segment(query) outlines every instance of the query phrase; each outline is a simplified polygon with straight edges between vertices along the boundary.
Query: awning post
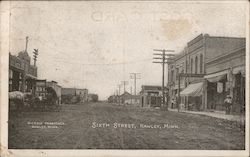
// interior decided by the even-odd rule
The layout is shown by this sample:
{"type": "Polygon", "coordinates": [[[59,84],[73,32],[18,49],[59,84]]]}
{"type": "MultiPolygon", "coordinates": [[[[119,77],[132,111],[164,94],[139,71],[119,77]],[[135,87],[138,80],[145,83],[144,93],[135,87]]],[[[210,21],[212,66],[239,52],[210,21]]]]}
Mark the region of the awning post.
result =
{"type": "Polygon", "coordinates": [[[180,73],[178,76],[178,113],[180,109],[180,73]]]}

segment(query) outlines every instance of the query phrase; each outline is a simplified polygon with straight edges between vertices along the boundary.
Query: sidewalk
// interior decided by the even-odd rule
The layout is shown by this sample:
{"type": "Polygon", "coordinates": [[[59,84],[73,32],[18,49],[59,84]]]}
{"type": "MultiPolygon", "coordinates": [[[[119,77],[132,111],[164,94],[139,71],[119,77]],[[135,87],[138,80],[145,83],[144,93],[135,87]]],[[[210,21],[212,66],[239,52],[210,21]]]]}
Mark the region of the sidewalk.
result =
{"type": "MultiPolygon", "coordinates": [[[[184,110],[180,110],[180,112],[184,113],[188,113],[195,114],[204,115],[217,118],[221,119],[230,120],[228,121],[233,121],[237,122],[244,123],[245,119],[245,116],[243,115],[227,115],[223,112],[219,111],[212,112],[206,111],[194,111],[184,110]]],[[[167,110],[177,112],[179,111],[176,109],[172,109],[170,108],[167,110]]]]}

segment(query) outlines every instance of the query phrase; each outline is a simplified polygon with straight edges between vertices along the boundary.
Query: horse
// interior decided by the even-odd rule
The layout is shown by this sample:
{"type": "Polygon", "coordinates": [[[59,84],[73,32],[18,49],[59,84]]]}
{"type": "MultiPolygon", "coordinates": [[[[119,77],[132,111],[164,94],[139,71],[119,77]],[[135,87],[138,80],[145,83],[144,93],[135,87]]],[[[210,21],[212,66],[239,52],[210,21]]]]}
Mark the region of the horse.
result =
{"type": "Polygon", "coordinates": [[[30,93],[25,93],[18,91],[12,91],[14,92],[9,92],[9,104],[10,110],[23,110],[23,108],[27,105],[29,104],[25,103],[25,102],[28,98],[29,100],[31,96],[32,98],[32,94],[30,93]]]}

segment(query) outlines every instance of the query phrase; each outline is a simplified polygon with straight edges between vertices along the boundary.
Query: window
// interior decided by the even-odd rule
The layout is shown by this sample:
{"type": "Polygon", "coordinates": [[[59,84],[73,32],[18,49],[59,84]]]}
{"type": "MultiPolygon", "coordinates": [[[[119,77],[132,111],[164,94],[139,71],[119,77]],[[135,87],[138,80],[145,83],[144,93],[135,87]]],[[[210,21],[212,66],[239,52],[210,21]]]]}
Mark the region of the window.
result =
{"type": "Polygon", "coordinates": [[[12,79],[13,77],[13,72],[10,68],[9,70],[9,78],[12,79]]]}
{"type": "Polygon", "coordinates": [[[198,57],[196,55],[195,60],[195,74],[197,74],[198,68],[198,57]]]}
{"type": "Polygon", "coordinates": [[[175,80],[179,79],[178,78],[179,72],[179,68],[176,68],[176,76],[175,80]]]}
{"type": "Polygon", "coordinates": [[[9,91],[12,91],[12,80],[9,80],[9,91]]]}
{"type": "Polygon", "coordinates": [[[191,73],[193,73],[193,59],[191,59],[191,73]]]}
{"type": "Polygon", "coordinates": [[[173,82],[174,72],[174,70],[171,70],[171,82],[173,82]]]}
{"type": "Polygon", "coordinates": [[[189,65],[188,60],[186,60],[185,63],[185,71],[184,69],[185,73],[188,73],[188,65],[189,67],[188,63],[189,65]]]}
{"type": "Polygon", "coordinates": [[[204,55],[200,54],[200,72],[202,75],[203,71],[203,56],[204,55]]]}

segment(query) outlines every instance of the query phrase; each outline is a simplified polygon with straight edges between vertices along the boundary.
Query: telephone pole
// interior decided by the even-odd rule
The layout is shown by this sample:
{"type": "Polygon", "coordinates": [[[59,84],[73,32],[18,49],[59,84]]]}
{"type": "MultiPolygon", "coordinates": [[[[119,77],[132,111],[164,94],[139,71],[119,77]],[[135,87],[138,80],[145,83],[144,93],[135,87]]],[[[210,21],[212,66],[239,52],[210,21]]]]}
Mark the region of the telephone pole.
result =
{"type": "MultiPolygon", "coordinates": [[[[136,81],[137,79],[141,79],[140,76],[141,73],[130,73],[130,78],[133,79],[134,79],[134,95],[136,95],[136,81]]],[[[131,92],[131,94],[132,94],[132,93],[131,92]]]]}
{"type": "Polygon", "coordinates": [[[157,60],[152,62],[154,63],[158,63],[162,64],[162,107],[166,107],[166,110],[168,110],[168,106],[165,106],[165,89],[164,85],[166,84],[164,82],[165,78],[164,80],[165,70],[165,64],[170,63],[171,61],[167,59],[172,59],[170,58],[174,56],[174,54],[166,53],[167,52],[174,52],[174,50],[169,50],[161,49],[163,50],[159,49],[155,49],[152,51],[158,51],[162,53],[153,53],[154,56],[153,59],[157,60]]]}
{"type": "Polygon", "coordinates": [[[126,90],[126,86],[128,83],[128,81],[121,81],[121,83],[123,84],[124,90],[124,94],[126,90]]]}
{"type": "Polygon", "coordinates": [[[119,87],[118,94],[118,100],[120,106],[120,90],[122,85],[120,84],[118,84],[118,89],[119,87]]]}

